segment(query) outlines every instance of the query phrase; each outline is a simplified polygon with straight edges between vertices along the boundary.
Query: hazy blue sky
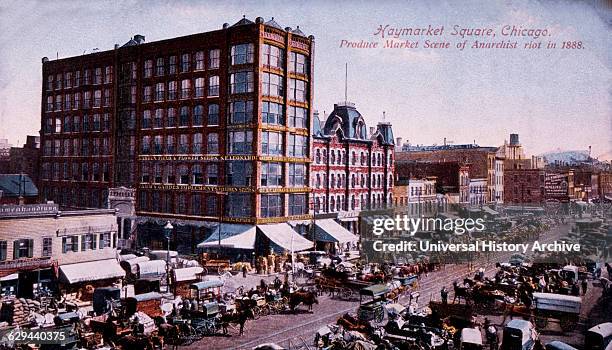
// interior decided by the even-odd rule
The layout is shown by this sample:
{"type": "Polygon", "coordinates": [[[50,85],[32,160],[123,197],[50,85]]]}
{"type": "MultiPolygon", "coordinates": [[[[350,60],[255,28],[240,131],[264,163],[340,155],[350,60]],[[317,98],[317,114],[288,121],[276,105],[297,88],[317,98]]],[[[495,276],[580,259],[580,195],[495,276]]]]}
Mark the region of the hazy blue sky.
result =
{"type": "MultiPolygon", "coordinates": [[[[474,140],[481,145],[501,145],[510,132],[518,132],[529,153],[540,153],[555,149],[586,149],[592,144],[594,156],[606,153],[605,159],[612,159],[612,127],[610,96],[611,11],[582,3],[558,1],[462,1],[422,1],[405,2],[365,2],[321,1],[270,2],[254,1],[233,2],[179,1],[40,1],[0,1],[0,138],[7,136],[12,143],[23,142],[26,134],[36,134],[40,128],[41,59],[79,55],[94,48],[102,50],[112,49],[115,43],[124,44],[134,33],[145,35],[147,42],[217,29],[225,22],[234,23],[245,15],[252,20],[259,15],[267,20],[272,17],[283,26],[299,27],[307,34],[316,37],[315,78],[315,108],[330,113],[334,102],[344,100],[344,63],[349,63],[349,100],[354,102],[370,126],[381,120],[383,110],[394,127],[395,135],[419,144],[442,143],[444,136],[456,143],[469,143],[474,140]],[[339,47],[340,40],[378,40],[373,34],[380,24],[399,27],[444,26],[448,33],[454,24],[466,27],[492,27],[498,32],[504,24],[533,28],[547,28],[552,35],[544,41],[581,40],[586,48],[581,50],[420,50],[345,49],[339,47]]],[[[446,35],[442,38],[456,43],[456,38],[446,35]]]]}

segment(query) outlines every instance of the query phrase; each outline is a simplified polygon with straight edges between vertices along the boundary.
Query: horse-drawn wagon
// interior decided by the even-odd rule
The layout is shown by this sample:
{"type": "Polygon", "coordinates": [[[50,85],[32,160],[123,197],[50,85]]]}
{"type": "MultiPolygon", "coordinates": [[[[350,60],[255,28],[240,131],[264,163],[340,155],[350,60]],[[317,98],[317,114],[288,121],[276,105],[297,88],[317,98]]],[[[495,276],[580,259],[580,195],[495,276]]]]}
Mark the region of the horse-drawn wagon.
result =
{"type": "Polygon", "coordinates": [[[318,290],[324,293],[326,292],[333,296],[337,296],[341,299],[346,300],[350,300],[357,291],[361,289],[372,285],[372,283],[355,279],[343,279],[331,277],[324,276],[320,276],[315,279],[315,284],[318,290]]]}
{"type": "Polygon", "coordinates": [[[200,264],[203,269],[203,275],[212,274],[221,274],[226,271],[231,270],[231,260],[223,258],[217,255],[214,255],[210,253],[203,253],[200,257],[200,264]]]}
{"type": "Polygon", "coordinates": [[[565,332],[574,330],[579,320],[580,312],[582,301],[580,297],[550,293],[533,293],[534,306],[533,313],[536,326],[540,328],[545,328],[548,322],[549,318],[554,318],[559,320],[561,329],[565,332]]]}

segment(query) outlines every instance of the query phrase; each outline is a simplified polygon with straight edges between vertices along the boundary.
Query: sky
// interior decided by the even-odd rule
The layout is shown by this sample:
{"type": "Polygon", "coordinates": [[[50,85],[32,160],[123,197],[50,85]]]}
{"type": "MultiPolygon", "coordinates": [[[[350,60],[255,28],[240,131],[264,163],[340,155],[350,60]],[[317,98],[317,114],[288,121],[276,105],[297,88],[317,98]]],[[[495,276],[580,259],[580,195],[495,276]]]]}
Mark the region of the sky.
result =
{"type": "MultiPolygon", "coordinates": [[[[345,63],[348,63],[348,100],[354,102],[370,127],[383,119],[392,123],[395,135],[414,144],[442,144],[444,139],[457,144],[474,142],[483,146],[499,146],[513,133],[518,133],[528,154],[539,154],[553,150],[585,150],[592,145],[592,155],[603,160],[612,160],[611,47],[612,11],[588,2],[550,1],[427,1],[292,1],[277,2],[247,1],[22,1],[1,0],[0,5],[0,138],[8,138],[12,144],[24,143],[26,135],[37,134],[40,128],[41,93],[42,87],[41,58],[47,56],[50,60],[84,54],[94,49],[109,50],[117,43],[122,45],[135,34],[145,35],[147,42],[220,29],[224,22],[235,23],[244,15],[252,20],[261,15],[266,21],[273,17],[282,26],[299,27],[305,34],[315,36],[315,74],[314,109],[330,114],[334,103],[345,100],[345,63]],[[551,35],[540,40],[544,42],[582,41],[583,49],[504,50],[500,49],[445,49],[423,48],[424,40],[446,41],[454,45],[463,39],[449,35],[454,25],[464,28],[493,28],[497,35],[492,41],[506,40],[499,34],[503,25],[546,29],[551,35]],[[340,48],[340,40],[385,42],[374,34],[380,25],[394,27],[445,27],[444,35],[437,37],[404,37],[399,39],[420,40],[419,49],[374,49],[340,48]]],[[[530,38],[509,38],[523,44],[530,38]]],[[[468,45],[478,38],[468,37],[468,45]]]]}

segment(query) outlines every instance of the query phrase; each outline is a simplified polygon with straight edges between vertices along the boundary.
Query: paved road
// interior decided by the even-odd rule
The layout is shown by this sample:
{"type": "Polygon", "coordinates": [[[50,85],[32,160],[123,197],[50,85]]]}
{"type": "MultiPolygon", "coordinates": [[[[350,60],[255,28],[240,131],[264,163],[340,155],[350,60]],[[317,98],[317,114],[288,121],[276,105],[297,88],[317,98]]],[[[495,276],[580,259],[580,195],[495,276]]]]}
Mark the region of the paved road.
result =
{"type": "MultiPolygon", "coordinates": [[[[338,317],[347,312],[355,312],[359,304],[359,301],[342,301],[324,296],[319,298],[319,304],[314,306],[314,313],[309,313],[305,311],[295,314],[272,315],[248,322],[243,336],[238,336],[235,330],[232,337],[208,337],[190,346],[190,348],[213,349],[251,349],[259,344],[273,342],[285,347],[293,349],[306,349],[308,345],[313,350],[312,342],[316,331],[323,326],[330,323],[335,323],[338,317]]],[[[580,334],[594,323],[596,319],[608,318],[612,317],[596,307],[598,297],[601,293],[600,288],[591,286],[586,296],[581,316],[585,321],[581,323],[576,331],[564,335],[560,333],[558,324],[550,323],[546,330],[542,332],[542,340],[547,341],[559,339],[579,346],[584,340],[580,334]]],[[[449,288],[454,280],[460,280],[464,277],[473,274],[466,265],[446,265],[441,270],[433,272],[427,276],[423,276],[419,282],[419,304],[422,308],[432,299],[439,299],[439,292],[444,285],[449,288]]],[[[487,264],[484,258],[474,263],[475,268],[485,267],[487,275],[492,276],[495,272],[494,261],[506,261],[513,253],[502,253],[490,258],[491,263],[487,264]]],[[[541,236],[540,240],[549,242],[567,234],[570,226],[566,224],[551,229],[541,236]]],[[[502,317],[488,317],[495,323],[501,326],[502,317]]],[[[404,304],[409,303],[406,296],[399,301],[404,304]]],[[[454,296],[450,293],[449,300],[454,296]]]]}

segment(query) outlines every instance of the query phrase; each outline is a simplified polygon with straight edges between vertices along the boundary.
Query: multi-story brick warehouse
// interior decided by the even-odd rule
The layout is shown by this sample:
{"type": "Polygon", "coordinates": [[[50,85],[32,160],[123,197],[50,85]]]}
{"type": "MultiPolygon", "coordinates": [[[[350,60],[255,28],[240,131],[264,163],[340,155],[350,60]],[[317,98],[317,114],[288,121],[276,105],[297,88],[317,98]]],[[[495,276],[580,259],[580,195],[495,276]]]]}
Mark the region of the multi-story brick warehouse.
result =
{"type": "Polygon", "coordinates": [[[545,181],[545,173],[543,169],[506,169],[504,175],[504,187],[505,203],[520,204],[537,204],[542,203],[546,200],[545,181]]]}
{"type": "Polygon", "coordinates": [[[500,181],[496,180],[503,177],[503,166],[496,160],[500,160],[503,156],[497,153],[499,147],[482,147],[475,144],[467,144],[463,145],[423,146],[416,146],[404,145],[403,151],[397,153],[397,161],[425,161],[440,162],[454,161],[463,163],[469,166],[470,178],[484,178],[487,180],[486,201],[489,202],[499,201],[503,197],[503,193],[496,193],[496,182],[499,188],[500,181]]]}
{"type": "Polygon", "coordinates": [[[113,50],[53,61],[43,59],[42,164],[42,193],[45,199],[52,199],[64,206],[104,207],[109,188],[121,186],[136,188],[136,213],[139,217],[178,220],[178,234],[185,234],[192,249],[199,238],[206,235],[204,228],[218,222],[254,225],[308,219],[308,173],[313,86],[314,38],[305,36],[299,29],[282,28],[272,20],[265,23],[261,17],[252,22],[245,18],[231,26],[226,24],[219,30],[144,44],[144,36],[137,35],[126,44],[113,50]]]}
{"type": "Polygon", "coordinates": [[[346,228],[354,233],[358,232],[357,218],[359,211],[386,207],[392,203],[394,160],[394,139],[390,123],[381,122],[368,133],[365,120],[352,103],[346,102],[334,105],[334,109],[322,125],[316,115],[313,130],[313,162],[311,166],[311,186],[313,190],[315,213],[341,213],[340,218],[346,228]],[[346,211],[353,214],[347,216],[346,211]]]}

